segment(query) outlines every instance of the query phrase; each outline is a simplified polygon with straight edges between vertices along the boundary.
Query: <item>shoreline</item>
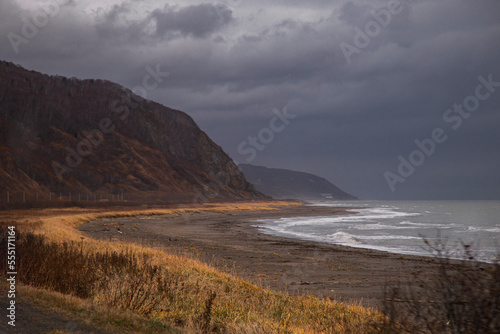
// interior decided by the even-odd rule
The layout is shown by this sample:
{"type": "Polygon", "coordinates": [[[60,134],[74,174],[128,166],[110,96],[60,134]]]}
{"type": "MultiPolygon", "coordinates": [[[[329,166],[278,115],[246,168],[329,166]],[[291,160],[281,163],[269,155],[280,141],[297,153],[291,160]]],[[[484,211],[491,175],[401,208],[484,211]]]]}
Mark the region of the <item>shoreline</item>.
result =
{"type": "Polygon", "coordinates": [[[105,219],[85,223],[78,228],[89,236],[98,239],[131,242],[162,248],[169,252],[191,253],[195,257],[222,270],[254,283],[258,283],[275,291],[297,294],[309,294],[346,303],[360,304],[364,306],[381,309],[383,304],[385,288],[399,283],[412,281],[415,272],[424,273],[425,279],[432,279],[432,275],[438,267],[438,262],[432,257],[399,254],[367,249],[275,236],[261,232],[255,226],[257,219],[266,219],[303,216],[327,216],[335,214],[351,214],[356,208],[295,206],[281,208],[271,211],[264,210],[240,211],[225,213],[203,211],[177,216],[134,217],[105,219]]]}

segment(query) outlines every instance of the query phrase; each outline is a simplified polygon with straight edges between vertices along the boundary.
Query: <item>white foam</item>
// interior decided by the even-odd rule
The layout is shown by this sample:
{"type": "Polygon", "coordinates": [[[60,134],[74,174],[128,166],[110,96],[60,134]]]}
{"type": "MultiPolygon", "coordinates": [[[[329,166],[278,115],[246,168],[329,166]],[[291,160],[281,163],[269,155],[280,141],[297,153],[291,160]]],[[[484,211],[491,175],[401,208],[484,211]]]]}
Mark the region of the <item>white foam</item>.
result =
{"type": "Polygon", "coordinates": [[[477,232],[487,232],[496,233],[500,233],[500,227],[493,227],[475,226],[470,226],[466,228],[468,231],[477,232]]]}
{"type": "Polygon", "coordinates": [[[353,202],[309,202],[311,203],[306,203],[305,206],[309,206],[328,207],[358,207],[367,206],[367,205],[363,203],[353,202]]]}
{"type": "Polygon", "coordinates": [[[329,235],[327,235],[327,239],[336,243],[347,244],[354,244],[358,243],[358,241],[355,236],[352,235],[348,233],[340,231],[329,235]]]}
{"type": "Polygon", "coordinates": [[[362,230],[392,230],[411,229],[418,229],[421,227],[415,226],[405,226],[389,225],[378,223],[374,223],[376,224],[359,224],[352,226],[353,229],[362,230]]]}
{"type": "Polygon", "coordinates": [[[275,220],[257,220],[260,222],[276,224],[280,224],[284,226],[290,227],[304,225],[332,225],[337,223],[360,222],[375,221],[385,219],[390,219],[404,217],[417,216],[421,214],[417,213],[398,212],[393,210],[393,208],[370,208],[368,209],[359,209],[357,213],[349,215],[337,215],[329,217],[304,217],[282,218],[275,220]]]}
{"type": "Polygon", "coordinates": [[[407,221],[403,221],[398,224],[403,225],[409,225],[414,227],[415,228],[419,228],[423,227],[430,228],[435,228],[446,229],[458,226],[455,224],[450,224],[430,223],[422,223],[407,221]]]}
{"type": "Polygon", "coordinates": [[[370,236],[356,236],[356,239],[367,240],[422,240],[422,238],[420,237],[411,236],[391,235],[372,235],[370,236]]]}

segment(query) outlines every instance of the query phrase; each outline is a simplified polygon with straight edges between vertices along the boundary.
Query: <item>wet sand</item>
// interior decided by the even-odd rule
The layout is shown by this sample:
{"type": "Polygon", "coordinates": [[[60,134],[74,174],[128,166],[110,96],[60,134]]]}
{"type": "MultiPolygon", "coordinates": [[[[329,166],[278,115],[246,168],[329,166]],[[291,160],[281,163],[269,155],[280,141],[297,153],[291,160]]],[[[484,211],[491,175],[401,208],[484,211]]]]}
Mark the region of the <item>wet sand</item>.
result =
{"type": "Polygon", "coordinates": [[[349,303],[360,303],[365,306],[381,308],[384,298],[384,288],[395,285],[398,281],[407,282],[418,272],[429,278],[437,267],[437,263],[433,258],[395,254],[384,252],[273,236],[261,233],[254,225],[256,219],[302,216],[327,216],[337,214],[350,214],[351,212],[343,208],[298,206],[282,208],[274,211],[243,211],[228,213],[222,213],[203,211],[182,216],[158,216],[106,219],[86,223],[79,228],[91,237],[99,239],[129,241],[164,248],[168,251],[191,252],[196,257],[215,266],[219,269],[233,273],[242,278],[253,282],[257,282],[276,291],[286,291],[292,294],[305,293],[349,303]]]}

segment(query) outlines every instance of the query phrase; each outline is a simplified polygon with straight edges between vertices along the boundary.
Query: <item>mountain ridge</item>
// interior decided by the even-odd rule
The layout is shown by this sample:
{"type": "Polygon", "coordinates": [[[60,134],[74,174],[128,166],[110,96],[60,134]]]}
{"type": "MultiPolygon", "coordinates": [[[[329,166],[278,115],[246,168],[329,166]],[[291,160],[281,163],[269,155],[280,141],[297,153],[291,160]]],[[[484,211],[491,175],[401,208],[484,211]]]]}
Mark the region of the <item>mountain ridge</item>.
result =
{"type": "Polygon", "coordinates": [[[248,180],[255,186],[258,191],[277,199],[293,198],[305,200],[354,200],[358,198],[345,192],[324,178],[309,173],[284,169],[263,167],[249,164],[241,164],[238,166],[248,180]]]}
{"type": "Polygon", "coordinates": [[[9,62],[0,61],[0,189],[13,192],[34,193],[63,193],[73,192],[111,194],[127,193],[129,198],[154,198],[184,202],[196,199],[200,201],[235,199],[266,199],[245,178],[228,155],[203,132],[189,115],[134,94],[128,89],[110,81],[95,79],[82,80],[57,76],[51,76],[28,70],[9,62]]]}

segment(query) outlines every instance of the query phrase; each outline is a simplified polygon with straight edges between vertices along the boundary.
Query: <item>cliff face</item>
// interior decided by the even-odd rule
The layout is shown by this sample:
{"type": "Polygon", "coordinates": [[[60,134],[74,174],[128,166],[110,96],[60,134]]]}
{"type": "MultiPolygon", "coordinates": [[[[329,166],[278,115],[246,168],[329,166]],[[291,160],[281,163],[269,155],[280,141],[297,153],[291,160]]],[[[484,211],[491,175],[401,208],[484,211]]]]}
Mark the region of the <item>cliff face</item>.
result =
{"type": "Polygon", "coordinates": [[[307,200],[354,200],[358,198],[346,193],[325,179],[309,173],[293,171],[293,170],[269,168],[240,163],[239,167],[243,172],[246,178],[255,185],[256,189],[261,192],[277,199],[291,198],[307,200]]]}
{"type": "Polygon", "coordinates": [[[101,80],[81,80],[45,75],[5,62],[0,62],[0,189],[12,192],[41,193],[76,193],[127,194],[127,198],[173,200],[182,202],[230,199],[259,199],[264,198],[245,178],[233,162],[195,123],[187,114],[144,99],[117,84],[101,80]]]}

